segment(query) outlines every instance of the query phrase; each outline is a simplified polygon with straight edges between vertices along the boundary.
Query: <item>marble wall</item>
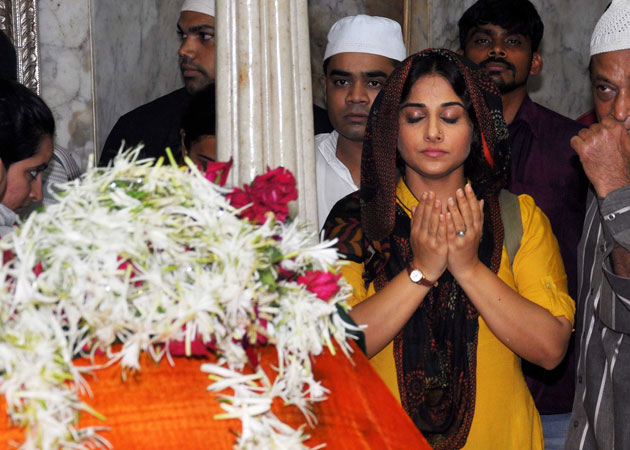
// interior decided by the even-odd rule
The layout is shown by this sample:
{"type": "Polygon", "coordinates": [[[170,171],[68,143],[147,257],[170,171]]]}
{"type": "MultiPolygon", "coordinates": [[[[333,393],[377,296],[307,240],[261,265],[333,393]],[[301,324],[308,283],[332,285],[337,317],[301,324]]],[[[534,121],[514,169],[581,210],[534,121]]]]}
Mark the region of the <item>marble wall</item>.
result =
{"type": "Polygon", "coordinates": [[[179,38],[176,32],[181,0],[173,1],[137,0],[93,0],[91,15],[93,34],[94,79],[96,106],[96,141],[99,152],[117,119],[123,114],[147,102],[183,86],[179,71],[177,51],[179,46],[179,38]]]}
{"type": "Polygon", "coordinates": [[[51,0],[39,0],[38,5],[39,20],[41,96],[51,108],[55,117],[57,127],[56,136],[56,143],[69,150],[81,168],[87,167],[87,161],[94,148],[94,138],[93,127],[94,123],[90,15],[89,0],[76,0],[71,2],[51,0]]]}
{"type": "MultiPolygon", "coordinates": [[[[545,32],[541,47],[545,68],[540,76],[530,79],[530,91],[532,99],[574,119],[591,107],[587,68],[590,36],[596,22],[610,0],[531,0],[537,8],[545,26],[545,32]]],[[[408,46],[412,52],[429,47],[445,47],[455,50],[459,47],[457,23],[462,13],[477,0],[410,0],[408,4],[410,11],[410,41],[408,46]]],[[[370,0],[319,0],[316,5],[309,6],[312,39],[311,44],[314,89],[313,94],[315,103],[322,103],[319,78],[328,29],[338,18],[366,11],[370,0]]],[[[380,3],[392,4],[384,0],[380,3]]]]}
{"type": "MultiPolygon", "coordinates": [[[[57,143],[70,150],[81,167],[86,168],[89,155],[98,155],[107,135],[120,115],[182,85],[177,65],[177,47],[176,22],[181,1],[128,0],[38,0],[41,64],[41,95],[51,107],[57,121],[57,143]]],[[[576,117],[590,107],[587,67],[590,33],[609,0],[532,0],[540,12],[546,28],[541,50],[545,65],[541,75],[531,80],[530,89],[535,100],[570,117],[576,117]]],[[[462,13],[474,0],[319,0],[309,2],[309,15],[313,77],[313,98],[316,103],[322,103],[320,82],[322,59],[330,26],[341,17],[360,13],[385,14],[401,22],[404,2],[410,9],[410,50],[417,50],[430,46],[458,47],[456,22],[462,13]]]]}
{"type": "Polygon", "coordinates": [[[79,165],[85,170],[90,155],[98,156],[105,139],[118,117],[136,107],[182,86],[177,61],[178,37],[176,33],[176,23],[179,12],[180,1],[128,0],[75,0],[62,2],[55,0],[38,0],[41,65],[41,95],[53,111],[57,124],[56,143],[70,151],[79,165]]]}

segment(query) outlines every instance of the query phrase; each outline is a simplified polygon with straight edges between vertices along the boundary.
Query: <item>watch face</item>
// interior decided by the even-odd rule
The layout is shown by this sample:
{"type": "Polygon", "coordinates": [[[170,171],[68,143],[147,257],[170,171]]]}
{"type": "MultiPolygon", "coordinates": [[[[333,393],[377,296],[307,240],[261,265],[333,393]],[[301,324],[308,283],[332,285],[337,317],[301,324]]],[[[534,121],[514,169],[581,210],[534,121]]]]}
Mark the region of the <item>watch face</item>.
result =
{"type": "Polygon", "coordinates": [[[423,276],[423,275],[421,271],[417,269],[413,269],[409,275],[412,282],[417,283],[422,280],[423,276]]]}

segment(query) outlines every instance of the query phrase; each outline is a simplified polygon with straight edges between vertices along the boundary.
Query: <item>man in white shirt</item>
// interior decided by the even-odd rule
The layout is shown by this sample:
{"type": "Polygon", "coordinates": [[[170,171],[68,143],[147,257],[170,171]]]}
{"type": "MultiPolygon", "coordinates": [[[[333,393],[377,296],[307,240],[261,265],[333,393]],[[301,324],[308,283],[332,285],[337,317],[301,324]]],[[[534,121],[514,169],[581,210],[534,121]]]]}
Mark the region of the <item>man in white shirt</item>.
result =
{"type": "Polygon", "coordinates": [[[330,211],[337,201],[360,187],[360,171],[363,140],[369,112],[373,102],[385,81],[397,64],[405,58],[406,52],[400,24],[387,18],[362,15],[341,18],[331,28],[324,57],[324,73],[323,77],[324,95],[330,121],[335,130],[330,133],[315,136],[318,210],[319,229],[321,229],[330,211]]]}

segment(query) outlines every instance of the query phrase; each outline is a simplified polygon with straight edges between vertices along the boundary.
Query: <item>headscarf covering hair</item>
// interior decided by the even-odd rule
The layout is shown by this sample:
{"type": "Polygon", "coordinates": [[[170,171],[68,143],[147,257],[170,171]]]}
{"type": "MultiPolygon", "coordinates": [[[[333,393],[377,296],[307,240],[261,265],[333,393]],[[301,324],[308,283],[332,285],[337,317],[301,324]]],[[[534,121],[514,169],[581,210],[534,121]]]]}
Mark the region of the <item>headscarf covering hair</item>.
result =
{"type": "Polygon", "coordinates": [[[399,115],[402,91],[413,64],[421,58],[437,54],[454,63],[464,78],[473,106],[475,114],[481,133],[481,154],[473,147],[467,165],[466,176],[470,179],[478,197],[497,193],[507,180],[507,166],[509,155],[508,133],[502,112],[502,104],[500,94],[492,80],[477,66],[465,57],[444,49],[428,49],[406,58],[390,75],[385,85],[375,100],[369,116],[364,139],[361,170],[361,204],[363,229],[369,239],[378,240],[388,236],[394,225],[395,194],[397,174],[396,167],[399,115]]]}
{"type": "MultiPolygon", "coordinates": [[[[399,110],[405,82],[422,58],[444,59],[454,65],[464,81],[469,100],[472,105],[471,121],[478,123],[480,134],[477,145],[473,145],[465,165],[465,172],[478,196],[485,199],[483,232],[479,247],[479,259],[496,274],[499,268],[503,244],[503,229],[498,200],[498,192],[504,184],[507,174],[509,147],[507,143],[507,128],[503,118],[499,91],[484,73],[464,57],[446,50],[430,49],[409,57],[394,71],[377,97],[370,113],[363,147],[360,191],[345,198],[333,208],[324,228],[326,239],[339,238],[338,249],[349,260],[364,264],[364,277],[366,285],[373,282],[377,292],[408,266],[413,257],[410,243],[411,223],[406,205],[396,199],[397,172],[396,167],[399,110]]],[[[421,305],[394,339],[394,356],[402,405],[410,417],[435,449],[457,449],[465,445],[474,415],[476,382],[476,356],[478,329],[478,312],[451,274],[446,270],[436,287],[431,288],[421,305]]]]}

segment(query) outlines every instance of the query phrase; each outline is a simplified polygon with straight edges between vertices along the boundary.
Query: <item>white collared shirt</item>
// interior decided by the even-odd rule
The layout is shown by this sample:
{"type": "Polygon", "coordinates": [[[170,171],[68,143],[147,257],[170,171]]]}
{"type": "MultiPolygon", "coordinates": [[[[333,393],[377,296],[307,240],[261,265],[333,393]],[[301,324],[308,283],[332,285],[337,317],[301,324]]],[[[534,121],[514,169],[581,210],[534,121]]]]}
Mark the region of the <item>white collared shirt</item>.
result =
{"type": "Polygon", "coordinates": [[[321,230],[328,215],[335,204],[339,200],[358,189],[348,168],[336,157],[336,148],[339,135],[337,131],[333,131],[332,133],[315,135],[316,162],[317,200],[318,206],[318,217],[319,229],[321,230]]]}

